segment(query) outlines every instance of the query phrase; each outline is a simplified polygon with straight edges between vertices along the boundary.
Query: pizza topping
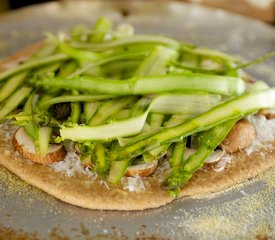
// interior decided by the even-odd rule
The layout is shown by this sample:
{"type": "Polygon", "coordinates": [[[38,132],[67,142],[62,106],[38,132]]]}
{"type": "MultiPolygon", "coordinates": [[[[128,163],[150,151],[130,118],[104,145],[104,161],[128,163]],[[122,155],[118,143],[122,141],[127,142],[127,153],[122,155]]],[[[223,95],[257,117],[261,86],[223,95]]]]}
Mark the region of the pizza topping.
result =
{"type": "Polygon", "coordinates": [[[268,119],[274,119],[275,117],[275,109],[261,109],[258,113],[258,114],[263,115],[268,119]]]}
{"type": "Polygon", "coordinates": [[[158,162],[156,161],[154,162],[148,163],[144,163],[138,164],[131,166],[128,167],[126,171],[125,176],[131,177],[134,176],[138,176],[145,177],[151,175],[156,169],[158,165],[158,162]]]}
{"type": "Polygon", "coordinates": [[[50,144],[49,148],[45,154],[41,154],[37,152],[37,149],[33,141],[25,132],[23,128],[19,128],[14,135],[13,142],[14,147],[20,154],[26,158],[38,163],[48,164],[60,161],[64,159],[66,155],[66,152],[63,145],[59,144],[50,144]]]}
{"type": "Polygon", "coordinates": [[[223,141],[221,144],[222,149],[229,153],[233,153],[240,150],[250,146],[255,138],[255,130],[252,124],[248,122],[249,121],[243,119],[237,122],[227,136],[223,141]]]}

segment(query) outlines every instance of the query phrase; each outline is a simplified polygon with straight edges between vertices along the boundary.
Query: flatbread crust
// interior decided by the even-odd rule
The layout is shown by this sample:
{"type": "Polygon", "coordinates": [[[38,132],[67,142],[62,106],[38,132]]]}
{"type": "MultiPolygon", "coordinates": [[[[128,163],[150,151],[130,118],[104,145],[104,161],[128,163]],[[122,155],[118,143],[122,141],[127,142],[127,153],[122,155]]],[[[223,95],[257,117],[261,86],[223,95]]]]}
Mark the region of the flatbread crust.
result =
{"type": "MultiPolygon", "coordinates": [[[[109,189],[105,187],[99,179],[93,180],[89,177],[85,175],[77,175],[73,177],[69,177],[61,173],[56,172],[51,168],[42,164],[31,163],[17,154],[14,150],[12,144],[0,138],[0,151],[5,154],[0,155],[0,164],[8,169],[26,182],[65,202],[85,208],[94,209],[119,210],[140,210],[159,207],[173,201],[173,198],[160,188],[160,183],[155,177],[149,177],[146,179],[147,185],[145,191],[137,193],[124,190],[121,185],[113,186],[109,185],[109,189]]],[[[239,152],[223,172],[206,171],[200,171],[196,172],[190,182],[183,187],[179,197],[192,196],[216,192],[256,176],[260,173],[275,165],[275,147],[272,149],[262,149],[261,153],[256,152],[247,157],[246,152],[239,152]]]]}

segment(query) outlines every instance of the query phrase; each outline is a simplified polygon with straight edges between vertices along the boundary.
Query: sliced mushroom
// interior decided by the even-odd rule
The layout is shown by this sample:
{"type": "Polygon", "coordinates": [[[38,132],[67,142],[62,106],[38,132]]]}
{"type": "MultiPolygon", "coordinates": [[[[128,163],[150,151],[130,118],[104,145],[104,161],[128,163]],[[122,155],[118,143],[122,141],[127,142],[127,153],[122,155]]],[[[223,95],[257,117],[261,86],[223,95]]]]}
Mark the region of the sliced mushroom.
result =
{"type": "Polygon", "coordinates": [[[64,159],[66,155],[66,151],[63,145],[59,144],[51,144],[49,147],[48,153],[46,155],[42,156],[41,155],[37,153],[35,145],[33,141],[25,132],[23,128],[24,127],[20,127],[15,133],[13,139],[13,145],[15,149],[16,150],[24,157],[38,163],[48,164],[60,161],[64,159]]]}
{"type": "Polygon", "coordinates": [[[250,146],[255,138],[256,134],[253,125],[246,120],[242,119],[236,123],[227,136],[223,141],[221,144],[222,149],[223,149],[228,153],[233,153],[250,146]]]}
{"type": "Polygon", "coordinates": [[[156,169],[158,165],[158,161],[154,161],[154,162],[147,163],[143,163],[131,166],[129,166],[125,174],[125,176],[131,177],[134,176],[138,176],[145,177],[151,175],[156,169]]]}
{"type": "MultiPolygon", "coordinates": [[[[221,160],[221,158],[225,155],[225,151],[220,149],[219,149],[215,151],[205,160],[205,163],[215,163],[221,160]]],[[[196,149],[188,148],[187,148],[185,152],[185,158],[188,158],[189,156],[197,151],[196,149]]]]}
{"type": "Polygon", "coordinates": [[[258,114],[263,115],[267,118],[265,119],[271,119],[275,118],[275,109],[263,109],[259,111],[258,114]]]}

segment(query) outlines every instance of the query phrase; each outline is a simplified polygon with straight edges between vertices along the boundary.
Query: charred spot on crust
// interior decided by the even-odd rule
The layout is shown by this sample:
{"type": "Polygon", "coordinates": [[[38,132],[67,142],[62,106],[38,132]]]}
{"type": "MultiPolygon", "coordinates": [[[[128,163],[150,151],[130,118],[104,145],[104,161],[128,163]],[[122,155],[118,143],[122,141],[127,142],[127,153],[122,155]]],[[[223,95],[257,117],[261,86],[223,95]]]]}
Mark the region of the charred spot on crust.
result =
{"type": "Polygon", "coordinates": [[[65,120],[69,117],[71,110],[71,108],[70,103],[58,103],[52,106],[51,110],[53,117],[60,121],[65,120]]]}

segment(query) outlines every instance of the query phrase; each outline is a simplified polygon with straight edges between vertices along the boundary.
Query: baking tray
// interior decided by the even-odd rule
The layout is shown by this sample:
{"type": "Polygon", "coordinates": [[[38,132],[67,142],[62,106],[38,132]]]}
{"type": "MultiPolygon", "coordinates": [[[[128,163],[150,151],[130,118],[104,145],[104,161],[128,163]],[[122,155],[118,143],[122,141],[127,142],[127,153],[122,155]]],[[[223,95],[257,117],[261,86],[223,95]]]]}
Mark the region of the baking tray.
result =
{"type": "MultiPolygon", "coordinates": [[[[37,189],[26,184],[5,169],[0,167],[0,239],[104,239],[219,239],[271,239],[275,237],[275,179],[275,170],[273,169],[248,182],[218,194],[200,198],[190,198],[177,200],[170,204],[156,209],[132,212],[106,211],[99,211],[83,209],[61,202],[37,189]]],[[[7,56],[26,46],[43,38],[43,32],[49,31],[54,32],[68,29],[76,23],[84,23],[92,25],[97,17],[104,15],[109,16],[115,23],[126,22],[134,25],[137,33],[147,33],[164,34],[181,40],[219,49],[246,59],[254,58],[274,50],[275,44],[275,28],[258,21],[227,13],[223,11],[170,1],[116,1],[96,1],[86,2],[82,1],[54,2],[31,7],[5,14],[0,17],[0,57],[7,56]]],[[[249,69],[253,75],[274,85],[275,67],[275,58],[249,69]]]]}

